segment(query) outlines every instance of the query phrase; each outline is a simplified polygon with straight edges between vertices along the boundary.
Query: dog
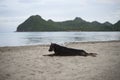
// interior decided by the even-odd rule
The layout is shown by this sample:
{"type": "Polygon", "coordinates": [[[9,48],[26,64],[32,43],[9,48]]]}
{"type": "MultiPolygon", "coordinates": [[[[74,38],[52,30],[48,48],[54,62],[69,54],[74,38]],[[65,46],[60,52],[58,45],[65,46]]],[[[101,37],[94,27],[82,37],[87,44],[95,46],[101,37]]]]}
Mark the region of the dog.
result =
{"type": "Polygon", "coordinates": [[[59,44],[51,43],[49,50],[49,52],[54,51],[56,53],[48,55],[49,56],[86,56],[84,57],[89,56],[97,57],[95,56],[98,54],[94,53],[87,53],[86,51],[79,49],[68,48],[63,46],[57,45],[59,44]]]}

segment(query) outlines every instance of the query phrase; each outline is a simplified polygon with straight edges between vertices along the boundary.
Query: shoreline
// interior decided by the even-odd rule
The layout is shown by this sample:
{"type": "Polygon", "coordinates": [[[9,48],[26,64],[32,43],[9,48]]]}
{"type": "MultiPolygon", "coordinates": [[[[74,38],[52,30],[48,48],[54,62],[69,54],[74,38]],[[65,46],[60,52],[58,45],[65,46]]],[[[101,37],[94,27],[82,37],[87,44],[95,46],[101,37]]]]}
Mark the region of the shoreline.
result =
{"type": "MultiPolygon", "coordinates": [[[[82,42],[71,42],[59,43],[55,43],[60,45],[65,44],[63,45],[71,44],[84,43],[103,43],[116,42],[120,42],[120,40],[113,40],[109,41],[94,41],[82,42]]],[[[14,46],[0,46],[0,48],[3,48],[8,47],[6,48],[11,47],[27,47],[34,46],[32,47],[37,46],[49,46],[51,43],[47,44],[39,44],[27,45],[14,46]]]]}
{"type": "Polygon", "coordinates": [[[89,53],[95,53],[99,54],[95,57],[87,56],[88,57],[78,56],[53,56],[55,57],[44,56],[42,55],[52,54],[55,52],[48,52],[49,46],[50,45],[36,45],[28,46],[8,47],[0,47],[0,80],[120,80],[120,69],[119,71],[120,63],[120,41],[106,41],[100,42],[102,41],[98,42],[79,42],[69,43],[65,43],[64,46],[77,49],[82,49],[89,53]]]}

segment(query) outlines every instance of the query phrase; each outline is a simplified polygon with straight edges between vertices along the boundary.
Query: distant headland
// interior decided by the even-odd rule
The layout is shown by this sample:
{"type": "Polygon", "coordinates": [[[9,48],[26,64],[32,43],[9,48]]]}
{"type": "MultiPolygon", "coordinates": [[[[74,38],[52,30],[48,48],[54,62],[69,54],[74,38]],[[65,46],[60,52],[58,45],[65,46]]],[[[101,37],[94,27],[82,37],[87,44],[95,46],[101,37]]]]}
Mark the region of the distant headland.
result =
{"type": "Polygon", "coordinates": [[[37,15],[32,15],[34,16],[31,16],[21,24],[18,26],[16,31],[19,32],[29,32],[44,31],[120,31],[120,20],[116,23],[115,24],[111,24],[110,22],[101,23],[97,21],[90,22],[86,21],[79,17],[77,17],[73,20],[69,20],[60,22],[56,22],[50,19],[51,20],[44,20],[41,16],[37,15]]]}

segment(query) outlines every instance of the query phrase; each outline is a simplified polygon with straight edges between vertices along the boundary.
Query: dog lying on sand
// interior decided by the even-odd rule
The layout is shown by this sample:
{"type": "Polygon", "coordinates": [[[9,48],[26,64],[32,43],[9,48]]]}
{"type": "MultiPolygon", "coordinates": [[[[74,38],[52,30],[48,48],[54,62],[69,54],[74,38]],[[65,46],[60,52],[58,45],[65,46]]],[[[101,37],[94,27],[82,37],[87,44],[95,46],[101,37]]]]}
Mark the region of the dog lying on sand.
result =
{"type": "Polygon", "coordinates": [[[96,57],[97,54],[95,53],[87,53],[86,51],[79,49],[68,48],[63,46],[57,45],[59,44],[51,43],[49,50],[50,52],[53,51],[56,53],[47,55],[45,56],[91,56],[96,57]]]}

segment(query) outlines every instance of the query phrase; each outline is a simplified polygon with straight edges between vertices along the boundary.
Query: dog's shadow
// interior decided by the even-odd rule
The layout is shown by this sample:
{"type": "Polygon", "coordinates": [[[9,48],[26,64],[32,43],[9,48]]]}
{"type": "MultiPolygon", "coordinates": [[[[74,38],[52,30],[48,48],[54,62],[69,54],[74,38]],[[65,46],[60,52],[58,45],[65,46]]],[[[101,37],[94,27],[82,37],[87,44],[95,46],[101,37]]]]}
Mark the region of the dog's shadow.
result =
{"type": "Polygon", "coordinates": [[[75,56],[81,56],[85,57],[89,56],[96,57],[98,55],[95,53],[93,53],[86,56],[80,55],[78,55],[74,54],[76,55],[72,55],[68,54],[70,55],[67,55],[63,54],[65,55],[61,54],[57,54],[53,53],[53,54],[42,55],[44,56],[55,57],[55,56],[62,57],[75,56]]]}

